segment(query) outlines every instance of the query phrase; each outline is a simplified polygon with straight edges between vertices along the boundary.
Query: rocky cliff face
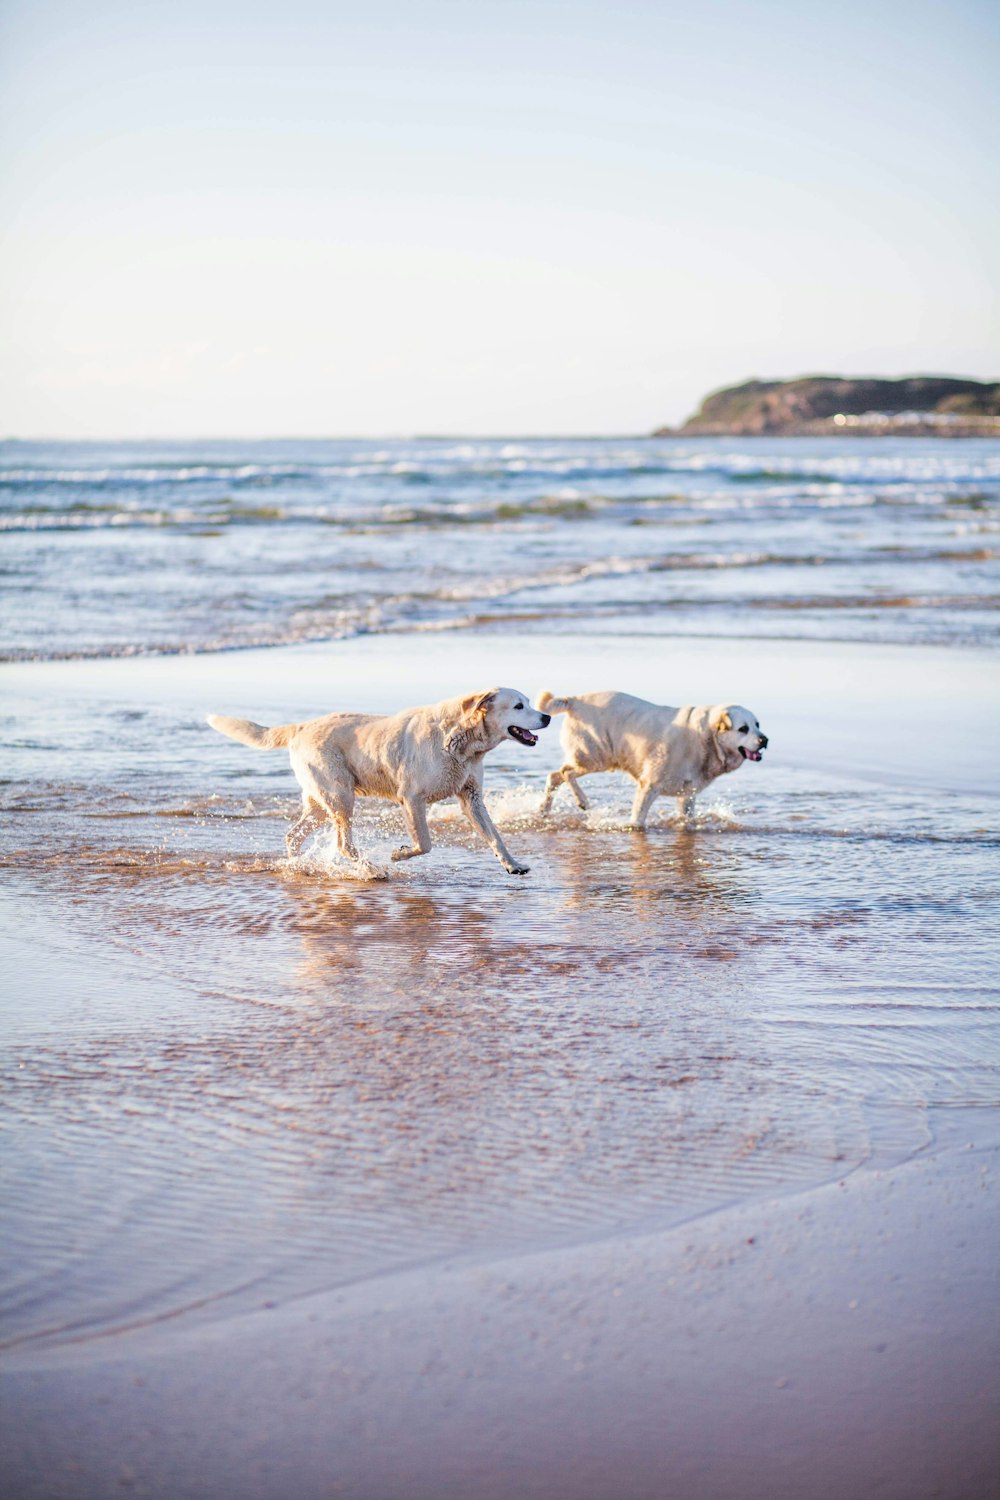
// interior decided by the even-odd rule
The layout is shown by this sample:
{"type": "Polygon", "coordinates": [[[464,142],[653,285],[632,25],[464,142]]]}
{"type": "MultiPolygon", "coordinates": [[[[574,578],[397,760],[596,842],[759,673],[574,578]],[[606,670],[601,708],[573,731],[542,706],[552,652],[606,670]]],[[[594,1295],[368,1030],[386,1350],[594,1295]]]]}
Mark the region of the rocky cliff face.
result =
{"type": "MultiPolygon", "coordinates": [[[[1000,436],[1000,384],[936,376],[888,379],[812,376],[786,381],[751,381],[715,392],[704,399],[698,412],[677,429],[685,435],[804,435],[875,433],[948,436],[1000,436]]],[[[672,429],[659,429],[657,435],[667,435],[672,429]]]]}

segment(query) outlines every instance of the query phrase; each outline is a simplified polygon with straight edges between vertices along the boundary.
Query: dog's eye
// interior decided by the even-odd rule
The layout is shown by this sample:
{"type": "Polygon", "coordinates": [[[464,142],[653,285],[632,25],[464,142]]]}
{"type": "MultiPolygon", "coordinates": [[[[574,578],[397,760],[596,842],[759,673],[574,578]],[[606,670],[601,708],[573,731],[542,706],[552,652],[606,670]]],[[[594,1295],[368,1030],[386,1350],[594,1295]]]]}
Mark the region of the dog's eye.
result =
{"type": "Polygon", "coordinates": [[[739,732],[740,734],[744,734],[748,733],[748,726],[744,724],[744,725],[740,727],[739,732]]]}
{"type": "Polygon", "coordinates": [[[523,703],[518,703],[515,707],[515,711],[523,710],[524,706],[523,703]]]}

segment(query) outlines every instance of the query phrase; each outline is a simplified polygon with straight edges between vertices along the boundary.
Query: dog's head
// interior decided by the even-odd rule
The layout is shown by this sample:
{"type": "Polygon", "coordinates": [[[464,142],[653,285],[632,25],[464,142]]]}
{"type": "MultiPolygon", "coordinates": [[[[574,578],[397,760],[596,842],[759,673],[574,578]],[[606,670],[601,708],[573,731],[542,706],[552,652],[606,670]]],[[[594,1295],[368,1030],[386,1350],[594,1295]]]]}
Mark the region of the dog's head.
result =
{"type": "Polygon", "coordinates": [[[727,771],[735,769],[745,760],[760,761],[769,739],[761,730],[757,718],[748,709],[736,704],[716,706],[710,712],[710,727],[716,738],[718,746],[726,762],[727,771]]]}
{"type": "Polygon", "coordinates": [[[537,744],[537,732],[549,725],[551,716],[532,708],[528,696],[513,689],[500,687],[481,694],[474,694],[462,701],[462,712],[478,729],[481,737],[488,740],[490,748],[494,748],[509,736],[528,747],[537,744]]]}

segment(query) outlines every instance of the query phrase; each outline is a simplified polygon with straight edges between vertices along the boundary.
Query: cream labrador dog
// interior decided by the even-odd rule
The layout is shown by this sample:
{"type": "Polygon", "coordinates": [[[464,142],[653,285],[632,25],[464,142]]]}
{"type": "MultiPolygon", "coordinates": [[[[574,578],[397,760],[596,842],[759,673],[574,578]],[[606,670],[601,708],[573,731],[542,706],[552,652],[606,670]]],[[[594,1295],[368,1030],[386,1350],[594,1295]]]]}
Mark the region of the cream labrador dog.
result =
{"type": "Polygon", "coordinates": [[[540,813],[548,814],[556,789],[565,781],[582,809],[589,806],[576,778],[589,773],[621,770],[638,782],[629,826],[643,830],[652,803],[660,795],[676,795],[682,816],[691,815],[696,794],[718,776],[738,769],[746,760],[760,761],[768,740],[753,713],[739,705],[665,707],[619,691],[559,697],[543,691],[538,701],[538,709],[567,715],[562,734],[565,764],[549,775],[540,813]]]}
{"type": "Polygon", "coordinates": [[[532,708],[526,695],[508,687],[384,716],[356,713],[333,713],[317,719],[270,728],[245,720],[213,715],[207,721],[214,729],[244,744],[263,750],[287,748],[303,797],[303,813],[285,836],[289,857],[298,854],[308,838],[329,820],[335,826],[338,850],[352,860],[361,861],[351,833],[355,795],[385,798],[402,805],[412,843],[392,852],[395,861],[426,854],[431,848],[426,807],[454,794],[471,825],[481,833],[509,874],[526,874],[529,867],[512,858],[489,815],[482,797],[483,757],[509,737],[529,747],[537,744],[537,731],[549,725],[550,715],[532,708]]]}

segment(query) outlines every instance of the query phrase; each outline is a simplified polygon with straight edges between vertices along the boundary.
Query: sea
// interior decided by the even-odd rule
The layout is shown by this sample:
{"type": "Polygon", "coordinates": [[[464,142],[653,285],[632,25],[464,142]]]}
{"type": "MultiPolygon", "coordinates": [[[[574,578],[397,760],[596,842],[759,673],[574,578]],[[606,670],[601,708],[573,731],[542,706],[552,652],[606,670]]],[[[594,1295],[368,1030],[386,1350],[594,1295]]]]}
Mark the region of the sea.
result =
{"type": "Polygon", "coordinates": [[[957,644],[995,643],[998,634],[997,531],[1000,502],[1000,442],[860,439],[641,439],[615,440],[226,442],[95,444],[0,443],[0,519],[4,613],[0,658],[8,660],[204,651],[515,623],[543,630],[605,629],[625,620],[668,634],[731,634],[957,644]]]}
{"type": "Polygon", "coordinates": [[[741,1201],[762,1203],[931,1152],[997,1140],[1000,1075],[998,1010],[1000,442],[975,440],[612,438],[0,443],[0,896],[7,1247],[0,1297],[0,1342],[14,1363],[79,1358],[222,1330],[230,1320],[439,1261],[472,1262],[681,1224],[741,1201]],[[345,707],[382,712],[501,684],[560,692],[619,687],[663,703],[744,701],[771,738],[765,758],[705,790],[690,824],[661,802],[644,837],[626,827],[632,791],[621,776],[592,777],[586,814],[562,792],[548,820],[537,815],[546,772],[560,762],[556,722],[533,751],[511,743],[487,759],[487,803],[528,877],[511,880],[449,804],[435,810],[429,856],[389,868],[402,819],[389,803],[359,806],[357,839],[387,879],[359,879],[321,836],[294,862],[282,850],[297,794],[286,760],[225,741],[204,724],[209,711],[275,723],[345,707]]]}

